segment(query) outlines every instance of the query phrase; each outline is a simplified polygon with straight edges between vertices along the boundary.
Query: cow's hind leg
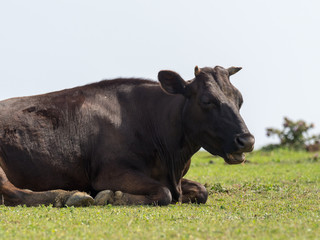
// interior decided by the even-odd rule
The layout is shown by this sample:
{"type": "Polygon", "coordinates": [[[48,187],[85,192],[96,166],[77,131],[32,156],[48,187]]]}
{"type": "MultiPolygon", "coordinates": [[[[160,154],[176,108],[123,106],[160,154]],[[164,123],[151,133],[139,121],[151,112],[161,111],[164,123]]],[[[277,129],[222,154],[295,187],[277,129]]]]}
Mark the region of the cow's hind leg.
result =
{"type": "Polygon", "coordinates": [[[85,193],[75,191],[55,190],[38,192],[34,192],[30,190],[20,189],[16,187],[8,180],[6,174],[0,166],[0,204],[11,206],[23,205],[30,206],[48,205],[52,205],[56,207],[71,206],[86,206],[91,205],[94,201],[92,197],[85,193]]]}
{"type": "Polygon", "coordinates": [[[198,204],[202,203],[206,203],[208,197],[208,193],[205,187],[201,184],[197,182],[186,179],[183,178],[181,182],[182,194],[182,202],[185,203],[198,203],[198,204]]]}
{"type": "Polygon", "coordinates": [[[117,179],[105,181],[97,181],[94,185],[97,191],[101,190],[95,198],[95,205],[104,205],[109,203],[115,205],[169,205],[172,201],[172,196],[170,191],[167,187],[156,181],[138,172],[128,172],[121,174],[121,180],[117,179]],[[102,190],[104,189],[110,189],[108,190],[102,190]]]}

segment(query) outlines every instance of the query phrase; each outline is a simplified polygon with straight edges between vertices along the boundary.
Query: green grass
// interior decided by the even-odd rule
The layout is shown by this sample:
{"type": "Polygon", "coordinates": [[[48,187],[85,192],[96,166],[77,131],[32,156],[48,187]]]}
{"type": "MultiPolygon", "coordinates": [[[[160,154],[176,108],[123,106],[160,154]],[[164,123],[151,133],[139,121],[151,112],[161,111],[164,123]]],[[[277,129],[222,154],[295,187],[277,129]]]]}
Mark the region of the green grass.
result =
{"type": "Polygon", "coordinates": [[[222,159],[214,157],[205,152],[200,152],[194,156],[187,178],[195,180],[206,184],[210,194],[207,204],[203,205],[187,204],[178,204],[165,207],[133,206],[128,207],[114,206],[79,208],[64,208],[60,209],[49,207],[28,208],[24,207],[8,207],[0,206],[0,239],[254,239],[320,239],[320,161],[315,154],[302,152],[293,152],[286,150],[278,150],[270,152],[257,151],[247,156],[249,162],[244,165],[236,165],[232,166],[224,164],[222,159]]]}

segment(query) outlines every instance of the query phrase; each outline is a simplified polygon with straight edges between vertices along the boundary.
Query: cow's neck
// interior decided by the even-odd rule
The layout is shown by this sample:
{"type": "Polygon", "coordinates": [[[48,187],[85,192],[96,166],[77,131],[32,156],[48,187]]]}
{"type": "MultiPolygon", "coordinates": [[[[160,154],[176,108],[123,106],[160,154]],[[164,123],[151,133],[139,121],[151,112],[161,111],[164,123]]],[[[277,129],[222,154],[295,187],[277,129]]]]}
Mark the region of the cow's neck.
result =
{"type": "Polygon", "coordinates": [[[161,115],[162,121],[168,124],[165,128],[158,133],[159,138],[157,139],[158,143],[157,143],[159,155],[166,163],[168,169],[170,173],[171,180],[174,184],[178,185],[181,178],[185,170],[187,164],[192,155],[201,148],[191,140],[185,132],[183,128],[183,113],[186,103],[186,98],[179,96],[163,96],[168,98],[168,102],[164,101],[162,103],[163,106],[159,106],[162,110],[161,115]]]}

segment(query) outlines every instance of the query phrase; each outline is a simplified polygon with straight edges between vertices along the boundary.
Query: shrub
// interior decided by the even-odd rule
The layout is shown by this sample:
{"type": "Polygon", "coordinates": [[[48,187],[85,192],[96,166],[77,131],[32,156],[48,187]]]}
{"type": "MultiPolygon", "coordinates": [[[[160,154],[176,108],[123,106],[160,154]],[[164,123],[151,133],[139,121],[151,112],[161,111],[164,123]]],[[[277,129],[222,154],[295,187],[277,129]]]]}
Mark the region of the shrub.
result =
{"type": "Polygon", "coordinates": [[[306,146],[317,143],[320,139],[320,135],[315,135],[309,136],[308,131],[313,128],[314,128],[314,124],[313,123],[309,124],[302,120],[296,121],[296,122],[291,120],[286,117],[284,118],[283,129],[281,130],[273,128],[268,128],[266,129],[268,137],[272,136],[276,136],[280,139],[280,144],[275,145],[271,145],[274,147],[272,148],[279,147],[287,147],[297,149],[306,149],[306,146]]]}

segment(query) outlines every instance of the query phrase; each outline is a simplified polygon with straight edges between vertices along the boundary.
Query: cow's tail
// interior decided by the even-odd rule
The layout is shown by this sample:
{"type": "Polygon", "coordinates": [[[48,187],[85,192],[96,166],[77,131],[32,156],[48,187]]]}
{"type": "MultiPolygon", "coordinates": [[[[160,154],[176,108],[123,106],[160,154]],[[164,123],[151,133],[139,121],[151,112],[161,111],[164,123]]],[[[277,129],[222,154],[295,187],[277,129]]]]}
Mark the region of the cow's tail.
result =
{"type": "Polygon", "coordinates": [[[5,185],[8,181],[8,179],[4,171],[1,167],[0,165],[0,205],[4,205],[4,199],[3,192],[5,192],[5,185]]]}
{"type": "Polygon", "coordinates": [[[8,180],[8,179],[5,173],[1,167],[0,168],[0,194],[1,192],[2,187],[8,180]]]}

